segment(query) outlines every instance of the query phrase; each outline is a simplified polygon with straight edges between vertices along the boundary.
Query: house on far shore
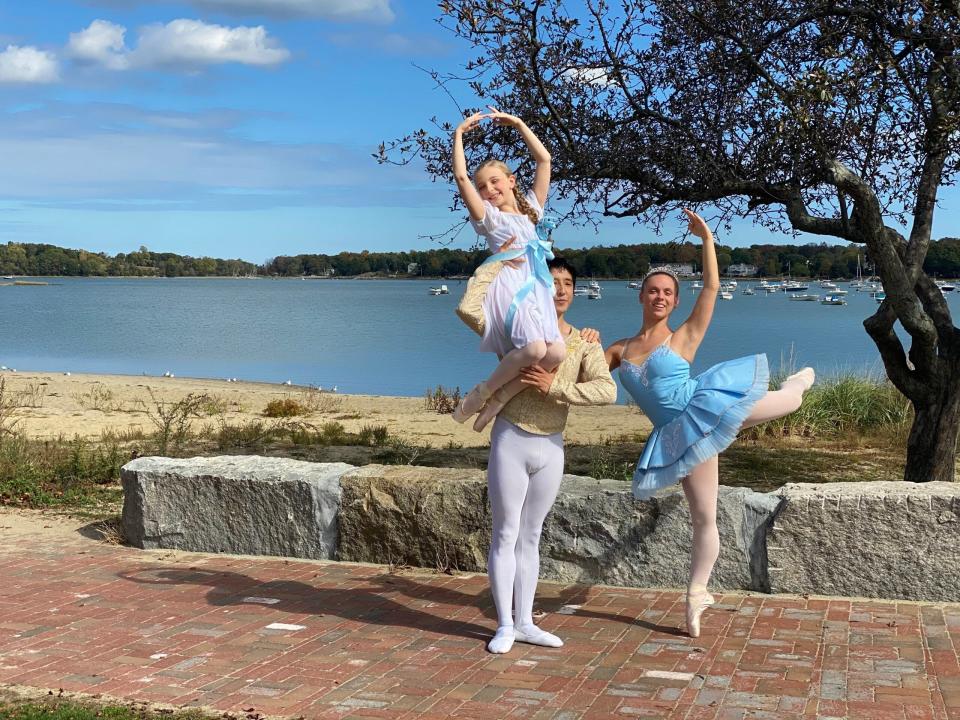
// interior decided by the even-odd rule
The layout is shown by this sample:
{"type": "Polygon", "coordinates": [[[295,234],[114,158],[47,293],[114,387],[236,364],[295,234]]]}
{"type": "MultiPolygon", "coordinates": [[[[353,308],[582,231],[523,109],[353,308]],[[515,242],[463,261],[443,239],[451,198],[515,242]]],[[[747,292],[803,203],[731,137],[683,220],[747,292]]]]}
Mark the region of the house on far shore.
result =
{"type": "Polygon", "coordinates": [[[742,263],[737,263],[735,264],[731,264],[726,270],[726,275],[737,277],[742,277],[755,276],[758,271],[758,267],[754,265],[742,263]]]}
{"type": "Polygon", "coordinates": [[[418,262],[412,262],[407,264],[407,275],[415,275],[419,273],[419,269],[420,267],[418,262]]]}
{"type": "Polygon", "coordinates": [[[651,268],[655,267],[664,268],[678,276],[682,277],[687,276],[693,276],[694,272],[692,264],[688,263],[651,263],[651,268]]]}

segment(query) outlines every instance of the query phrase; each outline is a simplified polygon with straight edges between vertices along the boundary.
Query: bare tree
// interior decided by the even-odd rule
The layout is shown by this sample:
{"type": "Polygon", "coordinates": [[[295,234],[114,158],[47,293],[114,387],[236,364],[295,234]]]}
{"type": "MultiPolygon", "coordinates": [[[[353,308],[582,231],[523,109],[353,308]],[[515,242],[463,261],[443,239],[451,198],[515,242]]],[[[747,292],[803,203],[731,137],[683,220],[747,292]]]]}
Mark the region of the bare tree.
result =
{"type": "MultiPolygon", "coordinates": [[[[863,324],[879,349],[888,377],[912,402],[916,417],[909,436],[905,478],[912,481],[953,480],[960,420],[960,335],[938,286],[923,271],[939,189],[951,183],[960,164],[960,1],[948,0],[702,0],[638,2],[546,0],[446,0],[439,5],[440,22],[477,50],[459,75],[433,75],[442,86],[464,81],[479,99],[524,117],[551,148],[556,191],[571,204],[574,220],[590,221],[602,216],[632,217],[658,225],[681,204],[711,204],[724,218],[747,217],[772,229],[826,235],[865,245],[888,298],[863,324]],[[898,321],[909,337],[907,350],[894,330],[898,321]]],[[[449,179],[449,125],[434,120],[434,131],[419,130],[381,147],[380,161],[405,163],[419,156],[434,177],[449,179]]],[[[492,152],[518,161],[523,155],[514,135],[492,129],[469,149],[477,159],[492,152]]]]}

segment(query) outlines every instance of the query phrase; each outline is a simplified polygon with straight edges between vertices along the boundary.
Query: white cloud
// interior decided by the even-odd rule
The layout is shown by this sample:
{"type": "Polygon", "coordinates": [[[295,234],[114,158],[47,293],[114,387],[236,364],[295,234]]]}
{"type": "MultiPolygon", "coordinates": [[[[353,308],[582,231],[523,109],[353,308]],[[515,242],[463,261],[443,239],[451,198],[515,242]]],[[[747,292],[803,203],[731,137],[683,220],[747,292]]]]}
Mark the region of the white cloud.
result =
{"type": "Polygon", "coordinates": [[[612,80],[607,70],[601,67],[588,67],[584,68],[571,68],[566,70],[561,73],[561,77],[572,82],[602,86],[606,86],[612,84],[612,80]]]}
{"type": "Polygon", "coordinates": [[[233,62],[250,65],[265,66],[277,65],[289,59],[290,53],[268,34],[264,26],[248,27],[227,27],[189,19],[176,19],[164,25],[157,24],[144,27],[141,31],[137,48],[130,55],[131,64],[142,67],[181,66],[195,66],[233,62]]]}
{"type": "Polygon", "coordinates": [[[77,33],[71,33],[67,47],[68,55],[81,62],[99,64],[110,69],[119,70],[125,69],[129,66],[128,51],[125,45],[124,36],[127,28],[104,20],[97,19],[92,22],[88,28],[77,33]]]}
{"type": "Polygon", "coordinates": [[[8,45],[5,51],[0,52],[0,83],[20,83],[27,84],[56,82],[59,78],[59,72],[57,59],[52,53],[29,46],[23,47],[8,45]]]}
{"type": "Polygon", "coordinates": [[[125,43],[126,27],[104,20],[96,19],[84,30],[71,34],[66,49],[67,54],[78,62],[98,65],[114,70],[124,70],[132,68],[181,67],[195,68],[199,66],[232,62],[261,66],[276,65],[289,59],[290,53],[265,31],[265,27],[227,27],[190,19],[178,19],[165,24],[150,25],[141,29],[136,49],[128,49],[125,43]]]}

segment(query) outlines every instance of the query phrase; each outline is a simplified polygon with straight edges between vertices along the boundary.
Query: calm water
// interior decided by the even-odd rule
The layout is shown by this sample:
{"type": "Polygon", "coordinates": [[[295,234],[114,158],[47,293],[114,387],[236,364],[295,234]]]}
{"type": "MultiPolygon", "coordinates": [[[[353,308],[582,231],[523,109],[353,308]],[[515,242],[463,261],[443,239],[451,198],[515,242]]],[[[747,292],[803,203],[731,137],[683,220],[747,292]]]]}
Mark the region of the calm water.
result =
{"type": "MultiPolygon", "coordinates": [[[[162,375],[166,370],[180,376],[242,379],[338,387],[341,392],[416,396],[435,385],[468,387],[485,377],[494,365],[494,356],[477,352],[478,338],[465,328],[453,312],[465,285],[450,282],[451,295],[432,297],[427,294],[428,281],[161,279],[76,279],[57,280],[45,287],[0,287],[0,365],[26,370],[162,375]]],[[[733,301],[719,301],[711,329],[695,361],[694,373],[720,360],[756,352],[766,352],[774,369],[792,354],[796,365],[812,364],[821,375],[845,371],[883,373],[878,354],[860,323],[877,306],[867,293],[850,292],[844,308],[788,301],[786,294],[742,296],[742,282],[733,301]]],[[[624,281],[606,281],[600,302],[577,297],[567,318],[575,325],[599,328],[606,343],[635,332],[640,323],[636,294],[624,281]]],[[[696,296],[686,283],[675,319],[688,313],[696,296]]],[[[955,318],[960,318],[960,291],[947,296],[955,318]]],[[[809,293],[823,293],[812,283],[809,293]]]]}

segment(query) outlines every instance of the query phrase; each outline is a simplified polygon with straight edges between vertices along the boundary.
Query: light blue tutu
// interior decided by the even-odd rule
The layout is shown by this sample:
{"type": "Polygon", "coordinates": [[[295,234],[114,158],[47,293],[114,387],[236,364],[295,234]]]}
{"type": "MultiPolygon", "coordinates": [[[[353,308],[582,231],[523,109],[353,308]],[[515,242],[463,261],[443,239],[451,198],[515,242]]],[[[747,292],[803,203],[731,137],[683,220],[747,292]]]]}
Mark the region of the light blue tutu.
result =
{"type": "Polygon", "coordinates": [[[634,472],[633,493],[639,499],[648,498],[659,489],[677,482],[690,473],[694,467],[720,453],[731,444],[754,405],[768,391],[769,373],[767,358],[762,354],[738,358],[715,365],[698,376],[691,378],[689,363],[664,343],[658,347],[639,365],[622,360],[620,368],[621,382],[654,425],[634,472]]]}

